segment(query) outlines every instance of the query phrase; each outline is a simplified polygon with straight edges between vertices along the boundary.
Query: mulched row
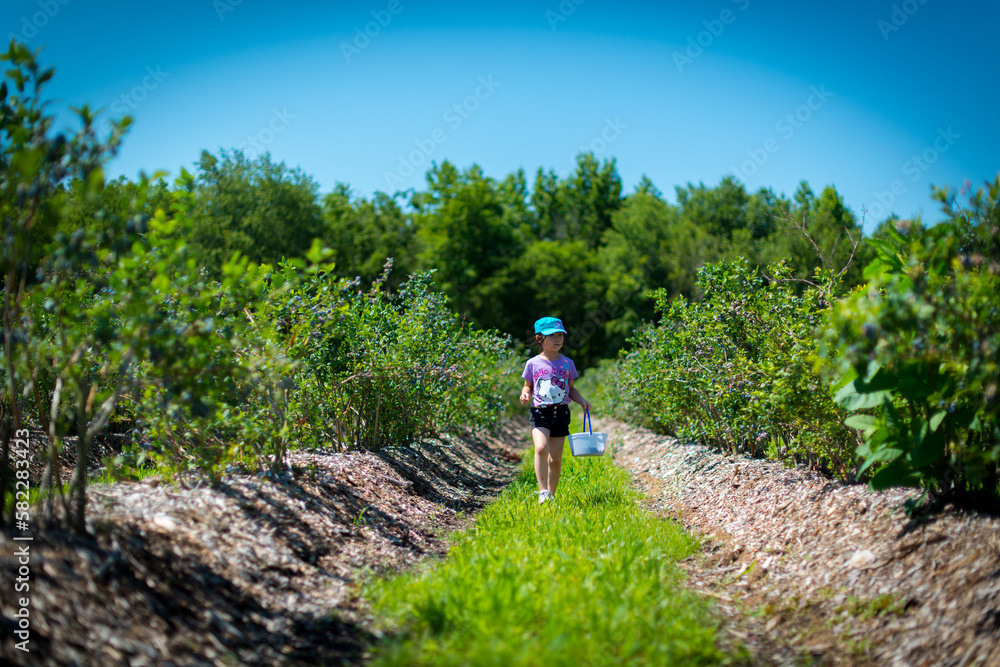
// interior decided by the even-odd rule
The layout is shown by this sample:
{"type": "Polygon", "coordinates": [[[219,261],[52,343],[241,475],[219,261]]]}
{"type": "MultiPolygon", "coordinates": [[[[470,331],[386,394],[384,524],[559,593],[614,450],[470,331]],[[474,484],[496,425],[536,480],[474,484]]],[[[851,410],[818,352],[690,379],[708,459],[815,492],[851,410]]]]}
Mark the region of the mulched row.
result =
{"type": "Polygon", "coordinates": [[[357,665],[376,638],[369,629],[372,621],[359,587],[365,577],[403,570],[424,559],[444,557],[448,549],[447,535],[464,525],[516,475],[519,457],[507,443],[523,439],[524,426],[505,424],[499,436],[447,436],[378,452],[291,451],[288,468],[278,473],[229,474],[215,487],[194,476],[94,486],[88,490],[88,537],[36,525],[30,548],[30,592],[15,594],[16,549],[24,544],[0,534],[0,588],[3,592],[0,663],[24,665],[357,665]],[[16,650],[16,599],[24,594],[30,598],[30,653],[16,650]]]}
{"type": "Polygon", "coordinates": [[[788,468],[779,463],[723,453],[610,420],[595,422],[595,428],[611,433],[615,462],[631,472],[637,485],[645,494],[649,510],[677,520],[704,540],[701,552],[684,563],[692,588],[711,597],[724,620],[721,629],[724,643],[749,649],[753,665],[824,665],[933,666],[1000,665],[1000,517],[949,506],[930,516],[911,520],[902,507],[914,490],[895,489],[873,494],[863,485],[840,482],[804,468],[788,468]]]}

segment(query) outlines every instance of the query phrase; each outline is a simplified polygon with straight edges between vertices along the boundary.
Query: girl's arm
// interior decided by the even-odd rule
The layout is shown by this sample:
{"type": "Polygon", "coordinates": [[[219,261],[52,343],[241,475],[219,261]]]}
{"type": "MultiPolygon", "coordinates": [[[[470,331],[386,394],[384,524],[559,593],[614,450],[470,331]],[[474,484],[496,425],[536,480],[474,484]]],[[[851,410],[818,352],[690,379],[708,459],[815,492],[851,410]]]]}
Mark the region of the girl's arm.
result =
{"type": "Polygon", "coordinates": [[[533,391],[532,385],[529,381],[525,380],[525,384],[521,391],[520,400],[521,405],[527,405],[531,399],[533,391]]]}
{"type": "Polygon", "coordinates": [[[569,396],[571,400],[576,402],[583,406],[585,410],[589,412],[591,406],[590,406],[589,402],[584,399],[578,390],[574,386],[574,382],[572,379],[569,383],[569,396]]]}

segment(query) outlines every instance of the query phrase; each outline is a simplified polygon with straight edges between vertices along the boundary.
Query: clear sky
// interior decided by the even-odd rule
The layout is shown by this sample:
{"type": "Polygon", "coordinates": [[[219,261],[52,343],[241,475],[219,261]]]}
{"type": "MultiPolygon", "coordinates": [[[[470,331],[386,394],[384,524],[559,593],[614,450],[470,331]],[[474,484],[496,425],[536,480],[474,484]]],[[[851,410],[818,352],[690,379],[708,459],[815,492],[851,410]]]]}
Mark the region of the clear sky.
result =
{"type": "Polygon", "coordinates": [[[673,202],[678,184],[714,185],[731,173],[753,190],[764,186],[790,197],[803,179],[817,192],[832,183],[857,215],[867,208],[866,229],[891,213],[940,220],[939,205],[930,199],[930,185],[980,185],[1000,172],[1000,51],[996,39],[1000,2],[931,0],[815,2],[736,0],[680,3],[595,0],[436,2],[429,0],[366,0],[348,3],[245,0],[194,0],[138,2],[67,0],[3,0],[0,17],[5,43],[13,36],[42,51],[42,61],[58,69],[48,89],[58,109],[88,103],[115,118],[128,111],[136,119],[121,152],[108,167],[111,176],[191,169],[202,150],[242,147],[251,158],[262,151],[313,176],[323,193],[344,181],[360,196],[422,187],[428,163],[448,159],[462,169],[476,163],[497,180],[522,167],[531,183],[539,166],[568,176],[580,150],[591,150],[601,159],[615,158],[627,193],[646,175],[673,202]]]}

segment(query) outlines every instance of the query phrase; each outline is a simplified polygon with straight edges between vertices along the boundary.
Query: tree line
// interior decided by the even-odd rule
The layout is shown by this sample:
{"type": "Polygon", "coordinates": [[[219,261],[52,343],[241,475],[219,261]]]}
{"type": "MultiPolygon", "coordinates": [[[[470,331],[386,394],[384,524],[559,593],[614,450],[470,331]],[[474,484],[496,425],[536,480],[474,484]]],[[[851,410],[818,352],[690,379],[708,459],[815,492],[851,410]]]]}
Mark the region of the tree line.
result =
{"type": "MultiPolygon", "coordinates": [[[[323,195],[314,178],[265,154],[252,160],[240,151],[221,149],[217,155],[203,150],[187,186],[194,201],[188,238],[199,268],[215,275],[235,251],[255,263],[275,264],[284,258],[302,257],[316,238],[332,251],[336,274],[370,284],[380,276],[387,260],[394,260],[387,287],[394,290],[411,274],[433,270],[434,282],[469,325],[496,330],[522,342],[530,339],[532,322],[545,313],[563,318],[570,331],[569,350],[583,367],[615,355],[638,325],[655,317],[653,292],[662,289],[672,298],[698,299],[697,270],[706,264],[743,257],[754,267],[766,267],[784,259],[795,279],[806,281],[820,266],[844,267],[863,226],[832,185],[817,193],[804,181],[790,199],[765,188],[750,193],[734,176],[724,177],[717,185],[691,184],[676,187],[674,204],[645,176],[632,193],[625,193],[615,162],[581,152],[572,173],[564,177],[539,166],[530,185],[523,168],[500,178],[488,177],[477,164],[461,169],[448,161],[430,166],[422,188],[363,197],[342,182],[323,195]]],[[[74,217],[37,226],[36,261],[50,252],[55,232],[82,227],[125,227],[139,184],[123,177],[107,183],[100,195],[77,207],[74,217]]],[[[146,214],[168,205],[176,186],[161,180],[148,187],[146,214]]],[[[863,242],[844,279],[851,284],[861,282],[860,269],[871,253],[863,242]]],[[[65,186],[65,198],[83,197],[84,186],[74,181],[65,186]]]]}

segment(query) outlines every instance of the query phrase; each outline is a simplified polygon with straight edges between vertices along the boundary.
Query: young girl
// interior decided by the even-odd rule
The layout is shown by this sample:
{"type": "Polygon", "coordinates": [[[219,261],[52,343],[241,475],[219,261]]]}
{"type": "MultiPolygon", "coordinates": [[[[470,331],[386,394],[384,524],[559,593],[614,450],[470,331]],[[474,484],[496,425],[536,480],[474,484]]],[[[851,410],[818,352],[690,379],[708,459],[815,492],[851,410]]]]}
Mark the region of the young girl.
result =
{"type": "Polygon", "coordinates": [[[561,463],[565,438],[569,433],[570,415],[569,404],[572,399],[589,411],[590,405],[573,386],[578,374],[574,362],[560,353],[566,332],[560,320],[553,317],[543,317],[535,322],[535,344],[541,347],[541,353],[527,361],[522,377],[526,380],[520,396],[521,405],[527,405],[531,400],[530,419],[535,453],[534,462],[536,477],[539,487],[538,502],[543,503],[554,498],[561,471],[561,463]]]}

